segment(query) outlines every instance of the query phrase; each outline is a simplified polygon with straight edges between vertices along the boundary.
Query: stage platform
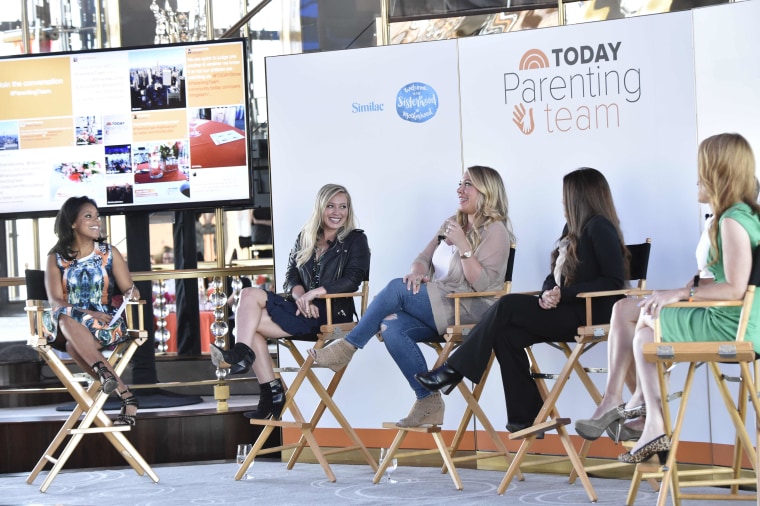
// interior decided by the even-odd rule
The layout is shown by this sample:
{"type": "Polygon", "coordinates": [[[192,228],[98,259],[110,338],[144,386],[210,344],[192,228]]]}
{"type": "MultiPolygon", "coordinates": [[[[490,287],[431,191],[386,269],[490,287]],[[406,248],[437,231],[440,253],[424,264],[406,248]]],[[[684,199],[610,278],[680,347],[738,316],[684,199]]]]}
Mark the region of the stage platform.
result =
{"type": "MultiPolygon", "coordinates": [[[[235,396],[230,397],[229,411],[223,413],[217,412],[216,401],[211,397],[202,396],[202,403],[170,408],[140,409],[137,424],[129,433],[128,437],[145,459],[152,464],[196,462],[200,461],[234,459],[237,443],[254,441],[260,432],[260,427],[252,426],[242,413],[253,408],[258,401],[258,396],[235,396]]],[[[31,470],[59,429],[69,413],[55,410],[60,404],[0,409],[0,473],[22,472],[31,470]]],[[[123,466],[124,462],[105,438],[95,435],[84,438],[66,465],[66,469],[123,466]]],[[[275,431],[266,446],[279,444],[280,433],[275,431]]],[[[106,411],[115,418],[117,411],[106,411]]]]}
{"type": "MultiPolygon", "coordinates": [[[[208,355],[194,356],[156,355],[156,368],[159,381],[172,384],[171,388],[134,389],[141,403],[137,424],[127,435],[130,440],[150,464],[195,462],[234,459],[237,443],[254,441],[262,429],[251,424],[241,413],[255,408],[258,402],[258,383],[249,372],[247,381],[230,382],[231,395],[226,412],[218,412],[213,384],[194,384],[194,382],[213,380],[215,370],[208,355]]],[[[4,356],[13,356],[14,360],[0,360],[0,473],[23,472],[32,469],[68,416],[69,411],[59,411],[59,407],[67,405],[73,407],[73,399],[65,390],[57,393],[2,393],[1,390],[61,387],[50,370],[36,359],[36,353],[21,342],[2,342],[0,348],[4,356]]],[[[86,436],[68,462],[66,468],[85,468],[123,466],[124,462],[105,438],[97,436],[86,436]]],[[[114,396],[106,405],[115,409],[105,411],[114,419],[118,411],[118,400],[114,396]]],[[[266,446],[279,444],[280,432],[275,431],[266,446]]],[[[124,375],[125,383],[132,384],[129,368],[124,375]]],[[[70,366],[73,372],[81,372],[72,362],[70,366]]]]}

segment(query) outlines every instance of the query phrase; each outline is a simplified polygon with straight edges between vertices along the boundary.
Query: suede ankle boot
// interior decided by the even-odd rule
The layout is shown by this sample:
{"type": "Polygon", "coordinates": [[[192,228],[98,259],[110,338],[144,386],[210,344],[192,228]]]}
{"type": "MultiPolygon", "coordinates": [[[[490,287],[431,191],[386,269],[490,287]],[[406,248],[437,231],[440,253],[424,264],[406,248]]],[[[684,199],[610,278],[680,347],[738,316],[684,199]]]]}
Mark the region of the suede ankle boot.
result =
{"type": "Polygon", "coordinates": [[[440,392],[435,392],[427,397],[416,400],[412,408],[407,416],[395,424],[400,427],[416,427],[428,425],[442,425],[443,423],[445,408],[440,392]]]}

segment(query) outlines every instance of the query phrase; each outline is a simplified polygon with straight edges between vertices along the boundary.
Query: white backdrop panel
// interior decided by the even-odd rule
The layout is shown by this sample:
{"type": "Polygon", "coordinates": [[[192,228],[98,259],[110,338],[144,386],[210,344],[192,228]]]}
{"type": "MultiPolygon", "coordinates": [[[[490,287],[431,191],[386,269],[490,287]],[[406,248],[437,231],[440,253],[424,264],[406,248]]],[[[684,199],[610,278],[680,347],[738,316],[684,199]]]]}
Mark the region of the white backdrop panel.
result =
{"type": "MultiPolygon", "coordinates": [[[[371,291],[375,294],[393,278],[404,276],[413,260],[445,219],[456,211],[456,185],[462,173],[456,41],[440,42],[270,58],[266,60],[268,109],[270,121],[270,146],[276,277],[279,287],[284,277],[288,254],[299,230],[311,212],[316,191],[327,182],[342,183],[350,190],[361,228],[366,230],[372,252],[371,291]],[[397,93],[411,83],[423,83],[437,92],[437,113],[425,122],[403,120],[396,110],[397,93]],[[354,112],[362,106],[369,112],[354,112]]],[[[356,354],[336,395],[336,402],[350,411],[349,419],[355,427],[379,427],[383,421],[403,418],[415,397],[381,343],[373,338],[363,352],[356,354]]],[[[285,365],[293,361],[283,356],[285,365]]]]}
{"type": "MultiPolygon", "coordinates": [[[[694,248],[700,232],[696,194],[696,141],[691,16],[689,12],[460,39],[460,83],[462,99],[463,149],[465,164],[475,157],[501,171],[507,185],[511,216],[518,240],[514,285],[516,291],[538,290],[549,270],[550,252],[563,227],[562,176],[579,166],[591,166],[603,172],[610,182],[626,241],[633,244],[652,236],[653,246],[648,279],[650,287],[682,286],[695,271],[694,248]],[[513,120],[517,106],[533,112],[532,132],[525,134],[513,120]],[[537,68],[519,64],[527,52],[537,68]],[[535,59],[539,49],[546,58],[535,59]]],[[[572,378],[559,404],[561,414],[575,419],[589,417],[594,405],[576,378],[572,378]]],[[[496,426],[507,416],[497,370],[485,390],[489,415],[496,426]]],[[[559,372],[565,356],[544,345],[533,348],[544,371],[559,372]]],[[[600,366],[606,365],[606,346],[588,352],[584,364],[600,366]]],[[[604,388],[604,375],[597,375],[601,392],[604,388]]],[[[528,131],[531,124],[527,118],[524,125],[528,131]]]]}
{"type": "MultiPolygon", "coordinates": [[[[757,120],[760,115],[760,68],[757,64],[757,49],[760,45],[760,36],[755,21],[760,18],[760,2],[748,1],[725,5],[693,10],[696,83],[696,96],[698,112],[697,120],[699,139],[723,132],[737,132],[746,137],[752,146],[757,160],[760,155],[760,126],[757,120]]],[[[708,397],[710,404],[710,421],[713,429],[710,436],[706,427],[702,427],[700,431],[688,429],[690,424],[685,424],[684,431],[688,439],[703,441],[711,440],[717,443],[732,444],[734,439],[731,423],[717,391],[712,386],[708,397]]],[[[699,412],[698,404],[690,403],[691,411],[695,414],[699,412]]],[[[686,420],[694,420],[694,415],[686,420]]]]}
{"type": "Polygon", "coordinates": [[[519,290],[538,288],[549,268],[549,254],[563,226],[561,176],[582,165],[600,169],[610,181],[627,242],[640,242],[652,236],[654,244],[649,277],[654,286],[681,286],[696,268],[683,260],[691,257],[699,231],[695,201],[696,161],[695,146],[694,73],[691,58],[691,17],[688,12],[472,38],[460,41],[460,85],[462,90],[463,148],[465,162],[476,156],[500,169],[508,185],[512,216],[520,250],[515,271],[515,286],[519,290]],[[533,112],[534,131],[526,136],[513,121],[513,113],[519,105],[533,112]],[[548,60],[548,67],[520,70],[520,59],[531,50],[541,50],[548,60]],[[568,65],[577,55],[593,55],[593,62],[568,65]]]}

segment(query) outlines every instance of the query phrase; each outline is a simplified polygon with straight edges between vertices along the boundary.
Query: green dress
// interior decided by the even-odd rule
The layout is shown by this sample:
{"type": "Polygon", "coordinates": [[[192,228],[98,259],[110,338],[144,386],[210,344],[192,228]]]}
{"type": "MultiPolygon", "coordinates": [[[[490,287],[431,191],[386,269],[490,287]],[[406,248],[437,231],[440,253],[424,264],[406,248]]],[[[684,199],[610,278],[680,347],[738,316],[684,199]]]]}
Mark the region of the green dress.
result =
{"type": "MultiPolygon", "coordinates": [[[[668,342],[718,341],[735,341],[741,307],[714,307],[712,308],[664,308],[660,314],[663,341],[668,342]]],[[[748,232],[753,252],[760,241],[760,219],[746,203],[736,203],[720,216],[719,228],[725,218],[733,218],[748,232]]],[[[753,342],[755,352],[760,353],[760,336],[758,332],[760,312],[760,297],[756,297],[752,309],[744,340],[753,342]]],[[[722,256],[716,263],[709,265],[709,269],[713,274],[717,283],[726,281],[722,256]]],[[[720,237],[718,233],[718,248],[722,247],[720,237]]],[[[712,263],[713,257],[712,251],[707,261],[712,263]]]]}

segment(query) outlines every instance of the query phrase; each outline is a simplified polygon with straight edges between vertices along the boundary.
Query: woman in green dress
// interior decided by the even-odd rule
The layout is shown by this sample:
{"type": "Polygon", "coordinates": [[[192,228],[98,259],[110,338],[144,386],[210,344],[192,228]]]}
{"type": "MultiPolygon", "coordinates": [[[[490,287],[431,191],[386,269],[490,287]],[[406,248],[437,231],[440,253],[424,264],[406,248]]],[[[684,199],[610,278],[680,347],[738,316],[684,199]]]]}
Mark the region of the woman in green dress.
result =
{"type": "MultiPolygon", "coordinates": [[[[755,161],[750,145],[741,135],[725,133],[706,138],[700,145],[698,155],[698,185],[714,212],[715,217],[708,230],[710,242],[707,267],[714,276],[714,282],[698,288],[691,286],[669,290],[657,290],[640,303],[641,309],[635,329],[631,351],[637,372],[637,391],[643,393],[645,406],[634,406],[631,401],[623,408],[615,407],[598,418],[580,421],[586,426],[618,423],[625,413],[646,413],[643,433],[631,451],[620,455],[619,461],[636,464],[657,454],[663,464],[671,445],[665,430],[656,365],[645,360],[643,353],[643,345],[654,340],[654,320],[659,318],[664,342],[674,342],[735,340],[741,307],[683,308],[662,307],[671,303],[684,300],[734,300],[743,298],[749,279],[754,251],[760,241],[760,207],[756,202],[755,161]]],[[[748,340],[752,341],[756,352],[760,352],[760,337],[757,332],[760,303],[759,297],[753,306],[746,334],[748,340]]],[[[616,341],[612,330],[609,342],[616,341]]],[[[625,352],[616,356],[623,360],[625,352]]]]}

